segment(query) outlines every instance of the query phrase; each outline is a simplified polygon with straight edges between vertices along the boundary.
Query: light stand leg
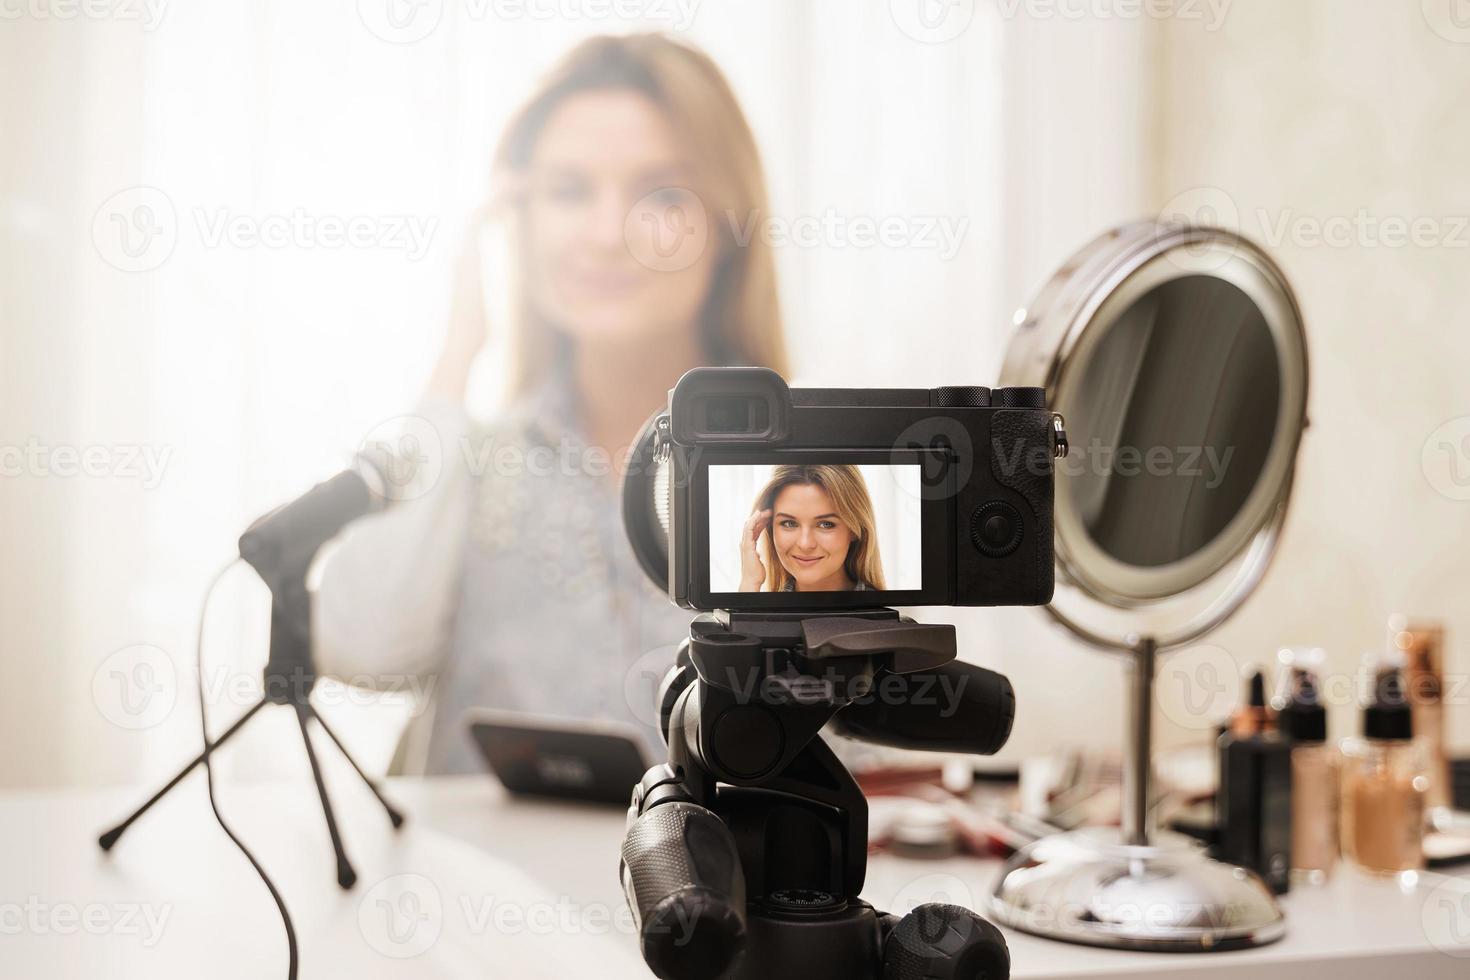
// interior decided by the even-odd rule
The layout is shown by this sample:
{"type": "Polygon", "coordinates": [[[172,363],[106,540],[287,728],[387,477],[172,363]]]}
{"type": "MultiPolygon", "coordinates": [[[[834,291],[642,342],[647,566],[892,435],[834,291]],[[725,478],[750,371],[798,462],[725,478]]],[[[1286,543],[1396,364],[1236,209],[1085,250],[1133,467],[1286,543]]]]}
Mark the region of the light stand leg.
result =
{"type": "Polygon", "coordinates": [[[364,772],[342,742],[316,710],[307,704],[307,711],[328,736],[351,765],[361,779],[370,789],[385,809],[394,828],[400,828],[404,822],[404,817],[383,795],[378,784],[368,776],[364,772]]]}
{"type": "Polygon", "coordinates": [[[313,709],[303,703],[293,705],[305,746],[313,776],[322,805],[327,827],[337,863],[337,876],[339,885],[344,889],[350,889],[356,881],[356,875],[346,855],[323,779],[320,767],[310,739],[307,723],[313,709]]]}
{"type": "Polygon", "coordinates": [[[98,843],[102,850],[109,851],[116,842],[129,827],[180,782],[211,753],[221,746],[264,706],[269,702],[263,698],[254,705],[225,731],[219,738],[208,745],[203,752],[188,763],[170,780],[146,802],[119,824],[99,836],[98,843]]]}

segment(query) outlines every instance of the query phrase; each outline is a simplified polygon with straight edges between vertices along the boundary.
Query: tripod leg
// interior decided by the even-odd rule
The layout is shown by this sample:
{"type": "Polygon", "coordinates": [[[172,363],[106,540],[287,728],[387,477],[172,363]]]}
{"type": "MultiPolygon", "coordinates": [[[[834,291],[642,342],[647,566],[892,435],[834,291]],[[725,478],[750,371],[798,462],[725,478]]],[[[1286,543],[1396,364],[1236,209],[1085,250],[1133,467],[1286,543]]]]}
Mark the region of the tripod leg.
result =
{"type": "Polygon", "coordinates": [[[207,755],[224,744],[233,735],[268,702],[264,698],[253,706],[224,732],[218,739],[214,741],[198,756],[188,763],[152,797],[119,824],[99,836],[98,843],[102,850],[109,851],[124,832],[139,818],[198,766],[202,763],[207,755]]]}
{"type": "Polygon", "coordinates": [[[308,705],[307,710],[329,737],[359,776],[367,785],[385,809],[395,829],[401,827],[405,818],[383,795],[378,784],[365,774],[351,754],[321,716],[308,705]]]}
{"type": "Polygon", "coordinates": [[[356,875],[345,853],[334,815],[324,783],[319,764],[310,739],[307,722],[312,710],[304,704],[298,704],[294,707],[314,779],[322,805],[329,834],[336,858],[338,884],[344,889],[352,888],[356,880],[356,875]]]}

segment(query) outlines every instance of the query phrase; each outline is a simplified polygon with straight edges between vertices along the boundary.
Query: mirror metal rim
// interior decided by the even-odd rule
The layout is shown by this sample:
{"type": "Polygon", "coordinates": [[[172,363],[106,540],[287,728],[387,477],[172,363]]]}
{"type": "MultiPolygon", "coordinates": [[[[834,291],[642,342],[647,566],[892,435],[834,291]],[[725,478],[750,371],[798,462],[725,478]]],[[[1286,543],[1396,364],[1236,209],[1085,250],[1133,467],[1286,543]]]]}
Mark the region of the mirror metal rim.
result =
{"type": "MultiPolygon", "coordinates": [[[[1293,292],[1277,265],[1255,244],[1226,229],[1162,224],[1146,221],[1116,227],[1091,241],[1052,277],[1030,308],[1017,314],[1017,329],[1003,365],[1001,384],[1043,386],[1051,393],[1049,401],[1063,413],[1087,355],[1110,324],[1139,298],[1169,281],[1199,275],[1223,279],[1242,291],[1263,314],[1281,365],[1281,392],[1272,444],[1256,485],[1241,509],[1204,550],[1184,560],[1148,570],[1115,560],[1095,543],[1068,502],[1070,495],[1067,481],[1057,482],[1056,555],[1060,584],[1069,585],[1088,600],[1114,610],[1149,610],[1166,600],[1205,591],[1219,592],[1202,609],[1169,628],[1157,630],[1157,648],[1168,649],[1200,637],[1233,613],[1255,588],[1274,554],[1289,497],[1297,452],[1305,425],[1309,371],[1303,320],[1293,292]],[[1228,577],[1221,574],[1244,553],[1244,560],[1228,577]]],[[[1104,648],[1133,648],[1138,640],[1132,631],[1113,633],[1085,625],[1081,617],[1062,611],[1055,603],[1046,610],[1085,641],[1104,648]]]]}

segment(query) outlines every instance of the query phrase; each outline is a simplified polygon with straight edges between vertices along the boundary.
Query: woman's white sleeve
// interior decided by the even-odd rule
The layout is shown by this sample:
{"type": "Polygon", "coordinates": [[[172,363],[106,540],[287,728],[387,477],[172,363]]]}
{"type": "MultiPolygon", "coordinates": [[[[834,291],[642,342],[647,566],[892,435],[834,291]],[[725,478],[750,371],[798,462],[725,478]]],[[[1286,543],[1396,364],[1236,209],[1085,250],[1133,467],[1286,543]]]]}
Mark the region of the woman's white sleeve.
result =
{"type": "Polygon", "coordinates": [[[395,454],[392,466],[420,466],[411,480],[399,484],[390,473],[389,505],[379,513],[352,523],[317,564],[313,604],[313,634],[318,673],[376,690],[410,688],[415,678],[437,671],[448,646],[454,617],[473,484],[462,448],[468,423],[462,409],[444,401],[426,401],[383,448],[395,454]]]}

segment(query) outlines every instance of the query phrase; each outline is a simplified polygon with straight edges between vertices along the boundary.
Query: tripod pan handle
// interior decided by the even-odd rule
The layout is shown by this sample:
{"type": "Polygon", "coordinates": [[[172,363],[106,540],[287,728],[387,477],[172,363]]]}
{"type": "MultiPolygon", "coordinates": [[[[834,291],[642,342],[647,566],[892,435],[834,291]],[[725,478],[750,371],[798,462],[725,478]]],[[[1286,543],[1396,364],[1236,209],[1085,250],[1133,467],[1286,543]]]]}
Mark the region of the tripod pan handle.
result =
{"type": "Polygon", "coordinates": [[[620,875],[640,936],[642,954],[649,968],[658,976],[672,980],[692,980],[722,976],[742,953],[746,935],[744,879],[734,839],[726,825],[711,811],[691,802],[678,801],[655,805],[630,823],[621,850],[620,875]]]}

